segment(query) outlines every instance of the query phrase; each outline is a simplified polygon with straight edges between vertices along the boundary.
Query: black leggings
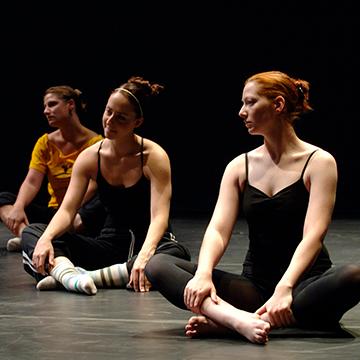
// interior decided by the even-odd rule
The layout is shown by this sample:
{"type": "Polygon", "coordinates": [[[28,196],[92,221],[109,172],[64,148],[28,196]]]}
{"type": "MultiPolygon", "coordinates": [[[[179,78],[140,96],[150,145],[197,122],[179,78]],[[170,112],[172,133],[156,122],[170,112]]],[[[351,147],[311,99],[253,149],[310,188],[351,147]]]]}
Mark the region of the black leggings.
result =
{"type": "MultiPolygon", "coordinates": [[[[356,305],[360,299],[360,265],[345,265],[331,268],[321,275],[311,278],[299,283],[293,291],[293,299],[292,310],[299,326],[309,328],[327,328],[337,325],[344,313],[356,305]]],[[[169,301],[180,308],[186,309],[183,299],[184,290],[188,282],[194,275],[197,267],[194,263],[163,254],[157,254],[152,257],[145,268],[146,275],[155,288],[169,301]]],[[[267,297],[251,280],[242,275],[229,273],[218,269],[213,269],[213,281],[219,297],[236,307],[246,311],[253,312],[266,302],[267,297]]]]}
{"type": "MultiPolygon", "coordinates": [[[[75,266],[79,266],[89,270],[93,270],[105,267],[119,263],[127,262],[128,271],[130,272],[137,255],[130,254],[128,245],[131,239],[131,234],[128,230],[121,234],[103,230],[100,235],[95,237],[86,235],[68,232],[53,240],[54,254],[55,257],[64,256],[71,260],[75,266]],[[127,244],[126,248],[123,244],[127,244]]],[[[39,282],[44,276],[36,271],[32,264],[32,256],[38,240],[46,229],[47,225],[35,223],[25,227],[22,236],[23,264],[26,271],[39,282]]],[[[190,260],[190,253],[187,248],[175,240],[175,236],[172,233],[166,232],[158,245],[155,253],[164,253],[190,260]]],[[[140,238],[135,239],[142,243],[144,239],[140,238]]]]}
{"type": "MultiPolygon", "coordinates": [[[[32,202],[25,209],[26,213],[29,223],[36,222],[49,223],[51,219],[54,215],[57,209],[55,208],[49,207],[45,205],[42,205],[32,202]]],[[[0,207],[7,205],[13,205],[17,199],[17,195],[10,192],[0,192],[0,207]]]]}
{"type": "MultiPolygon", "coordinates": [[[[96,194],[85,204],[78,210],[83,226],[82,233],[91,236],[99,233],[104,223],[105,217],[105,211],[100,201],[98,194],[96,194]]],[[[56,208],[31,202],[26,208],[25,210],[29,223],[37,223],[48,224],[58,209],[56,208]]],[[[13,205],[18,196],[10,192],[0,192],[0,207],[7,205],[13,205]]]]}

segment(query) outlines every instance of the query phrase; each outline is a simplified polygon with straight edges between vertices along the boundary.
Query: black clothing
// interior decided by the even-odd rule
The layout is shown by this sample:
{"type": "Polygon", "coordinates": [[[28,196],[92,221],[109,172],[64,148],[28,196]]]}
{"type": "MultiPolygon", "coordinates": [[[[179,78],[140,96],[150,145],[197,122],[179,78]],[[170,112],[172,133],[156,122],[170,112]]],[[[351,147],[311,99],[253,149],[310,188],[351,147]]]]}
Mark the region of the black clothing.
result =
{"type": "MultiPolygon", "coordinates": [[[[103,177],[101,173],[101,159],[100,152],[102,141],[98,151],[98,169],[97,180],[99,199],[105,211],[105,219],[103,227],[98,236],[89,236],[73,233],[66,233],[52,241],[55,257],[64,256],[68,258],[77,266],[90,270],[98,269],[111,265],[128,261],[129,267],[133,264],[134,258],[141,248],[144,242],[150,222],[150,183],[143,174],[139,181],[131,187],[111,186],[103,177]]],[[[31,263],[32,257],[37,241],[47,227],[42,224],[32,224],[25,228],[22,235],[24,269],[39,280],[43,277],[36,272],[31,263]]],[[[177,242],[169,226],[159,243],[156,251],[170,254],[190,260],[190,253],[187,248],[177,242]]],[[[143,148],[141,148],[141,169],[143,166],[143,148]]]]}
{"type": "MultiPolygon", "coordinates": [[[[246,153],[246,182],[242,196],[243,212],[249,226],[249,248],[246,255],[242,275],[230,273],[217,269],[213,270],[212,279],[218,295],[224,300],[236,307],[246,311],[253,312],[262,306],[272,295],[275,287],[288,267],[293,254],[303,235],[303,228],[309,199],[309,195],[303,180],[304,171],[313,153],[309,156],[297,181],[270,197],[248,183],[248,159],[246,153]]],[[[360,299],[360,267],[356,265],[346,265],[334,268],[324,245],[315,262],[299,281],[293,292],[292,310],[298,325],[303,327],[320,328],[336,326],[344,313],[357,304],[360,299]]],[[[147,277],[154,286],[171,302],[182,309],[186,309],[183,294],[188,281],[193,277],[197,269],[197,265],[184,260],[175,258],[164,254],[159,254],[152,257],[146,266],[145,271],[147,277]]]]}

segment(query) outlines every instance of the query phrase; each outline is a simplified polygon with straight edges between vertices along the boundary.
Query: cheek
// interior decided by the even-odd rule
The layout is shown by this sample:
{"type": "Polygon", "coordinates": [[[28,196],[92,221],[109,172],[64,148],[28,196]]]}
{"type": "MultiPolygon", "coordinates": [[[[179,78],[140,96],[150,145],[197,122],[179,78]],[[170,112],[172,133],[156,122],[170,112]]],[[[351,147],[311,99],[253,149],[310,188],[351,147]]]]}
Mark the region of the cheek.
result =
{"type": "Polygon", "coordinates": [[[104,129],[107,125],[107,118],[103,118],[102,121],[102,125],[104,129]]]}
{"type": "Polygon", "coordinates": [[[253,113],[253,116],[256,120],[261,122],[265,120],[268,116],[266,109],[262,108],[257,108],[259,109],[255,109],[253,113]]]}

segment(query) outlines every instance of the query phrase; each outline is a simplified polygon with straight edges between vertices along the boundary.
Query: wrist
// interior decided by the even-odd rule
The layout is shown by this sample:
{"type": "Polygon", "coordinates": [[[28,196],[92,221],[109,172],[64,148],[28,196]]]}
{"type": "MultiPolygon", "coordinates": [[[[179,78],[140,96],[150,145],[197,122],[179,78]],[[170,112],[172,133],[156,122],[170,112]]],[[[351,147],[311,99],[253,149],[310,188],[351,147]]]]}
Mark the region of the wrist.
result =
{"type": "Polygon", "coordinates": [[[195,272],[195,276],[205,278],[210,278],[211,280],[212,276],[212,271],[205,270],[199,269],[195,272]]]}
{"type": "Polygon", "coordinates": [[[291,290],[293,289],[293,285],[290,282],[286,281],[280,281],[277,285],[275,289],[276,290],[291,290]]]}

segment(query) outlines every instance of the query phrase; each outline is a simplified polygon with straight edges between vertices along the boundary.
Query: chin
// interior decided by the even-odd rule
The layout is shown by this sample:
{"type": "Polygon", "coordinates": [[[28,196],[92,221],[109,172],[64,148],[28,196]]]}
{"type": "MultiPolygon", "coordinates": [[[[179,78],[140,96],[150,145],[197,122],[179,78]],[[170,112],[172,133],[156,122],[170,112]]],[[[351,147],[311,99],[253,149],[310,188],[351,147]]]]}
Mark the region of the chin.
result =
{"type": "Polygon", "coordinates": [[[104,135],[105,137],[110,139],[115,137],[116,133],[113,131],[106,129],[104,131],[104,135]]]}

